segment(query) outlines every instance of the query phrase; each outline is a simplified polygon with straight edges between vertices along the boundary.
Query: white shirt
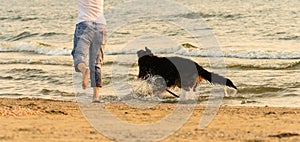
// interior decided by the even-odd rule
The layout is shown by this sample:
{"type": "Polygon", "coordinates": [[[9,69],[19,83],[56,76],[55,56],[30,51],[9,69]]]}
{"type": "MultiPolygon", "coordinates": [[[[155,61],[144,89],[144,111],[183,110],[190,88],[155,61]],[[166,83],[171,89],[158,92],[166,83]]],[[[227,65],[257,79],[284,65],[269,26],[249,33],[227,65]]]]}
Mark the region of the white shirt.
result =
{"type": "Polygon", "coordinates": [[[103,7],[104,3],[103,0],[78,0],[78,16],[77,23],[79,23],[83,21],[92,21],[98,23],[107,25],[106,24],[106,22],[103,11],[104,8],[103,7]]]}

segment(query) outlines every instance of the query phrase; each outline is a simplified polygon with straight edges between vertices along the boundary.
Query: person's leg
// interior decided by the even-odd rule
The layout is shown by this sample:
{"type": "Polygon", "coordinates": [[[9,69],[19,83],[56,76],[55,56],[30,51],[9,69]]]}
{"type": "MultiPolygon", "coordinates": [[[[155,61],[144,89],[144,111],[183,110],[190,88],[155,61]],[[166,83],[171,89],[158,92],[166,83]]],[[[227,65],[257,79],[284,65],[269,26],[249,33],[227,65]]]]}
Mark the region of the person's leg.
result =
{"type": "Polygon", "coordinates": [[[93,101],[95,102],[96,101],[100,101],[99,99],[100,95],[99,97],[100,90],[100,87],[93,87],[93,101]]]}
{"type": "Polygon", "coordinates": [[[99,101],[99,97],[100,89],[102,86],[101,70],[101,65],[100,65],[97,63],[90,63],[90,75],[91,85],[93,88],[93,101],[99,101]]]}
{"type": "Polygon", "coordinates": [[[88,85],[88,79],[90,72],[86,65],[86,60],[90,46],[90,37],[91,33],[88,27],[89,26],[87,22],[83,22],[76,25],[76,29],[74,35],[74,46],[71,54],[72,54],[74,62],[75,71],[77,72],[81,72],[83,76],[83,81],[82,85],[83,89],[86,89],[88,85]]]}
{"type": "Polygon", "coordinates": [[[96,29],[95,34],[91,45],[89,57],[90,61],[89,64],[90,72],[91,85],[93,88],[94,92],[93,97],[93,101],[99,101],[99,97],[100,89],[102,86],[102,74],[101,70],[102,66],[103,58],[104,39],[103,28],[100,24],[96,24],[96,29]]]}

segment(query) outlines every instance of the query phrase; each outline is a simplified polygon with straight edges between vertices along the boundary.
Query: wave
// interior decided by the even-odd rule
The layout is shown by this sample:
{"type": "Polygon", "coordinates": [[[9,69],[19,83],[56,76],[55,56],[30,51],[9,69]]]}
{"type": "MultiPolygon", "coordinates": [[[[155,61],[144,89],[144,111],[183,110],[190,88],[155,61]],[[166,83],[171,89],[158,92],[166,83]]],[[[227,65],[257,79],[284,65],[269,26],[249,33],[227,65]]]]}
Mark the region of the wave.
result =
{"type": "MultiPolygon", "coordinates": [[[[11,60],[0,60],[0,64],[24,64],[41,65],[52,65],[69,66],[73,66],[73,62],[71,58],[71,56],[69,60],[51,59],[25,59],[19,60],[21,59],[11,60]]],[[[134,67],[139,66],[136,63],[132,64],[133,63],[128,63],[128,64],[116,61],[104,61],[103,65],[111,65],[116,64],[126,66],[134,67]]]]}
{"type": "Polygon", "coordinates": [[[14,78],[11,76],[0,76],[0,79],[3,80],[12,80],[14,78]]]}
{"type": "Polygon", "coordinates": [[[5,40],[10,41],[18,41],[26,38],[37,37],[35,36],[47,37],[59,35],[67,35],[64,33],[48,32],[46,33],[32,33],[27,31],[23,31],[25,32],[19,33],[18,35],[11,37],[9,37],[5,40]]]}
{"type": "Polygon", "coordinates": [[[47,32],[49,33],[44,33],[40,35],[46,37],[52,36],[59,35],[67,35],[65,33],[61,33],[51,32],[47,32]]]}
{"type": "Polygon", "coordinates": [[[15,36],[8,39],[8,41],[16,41],[26,38],[33,37],[38,35],[38,33],[23,32],[15,36]]]}
{"type": "Polygon", "coordinates": [[[244,16],[241,14],[234,14],[218,13],[210,13],[194,12],[190,12],[190,13],[175,15],[175,17],[181,17],[189,19],[199,19],[200,17],[203,18],[210,18],[214,17],[228,19],[236,19],[241,18],[244,16]]]}
{"type": "MultiPolygon", "coordinates": [[[[221,52],[221,50],[215,50],[211,49],[211,50],[201,48],[201,49],[189,43],[185,43],[180,46],[170,48],[150,49],[156,54],[168,54],[191,57],[225,57],[230,58],[253,59],[300,59],[300,52],[288,52],[290,51],[283,52],[277,51],[279,52],[273,51],[245,51],[225,52],[221,52]]],[[[55,55],[70,56],[71,50],[66,48],[56,48],[49,44],[40,42],[21,42],[16,44],[4,43],[0,43],[0,52],[32,52],[37,54],[48,55],[55,55]]],[[[107,49],[105,52],[106,55],[122,55],[135,54],[139,49],[135,48],[135,49],[107,49]]]]}
{"type": "Polygon", "coordinates": [[[228,53],[224,56],[227,57],[237,58],[252,59],[300,59],[300,55],[299,53],[287,52],[282,52],[268,51],[264,52],[258,51],[245,51],[243,52],[232,53],[228,53]]]}
{"type": "Polygon", "coordinates": [[[255,86],[253,87],[249,87],[239,88],[239,93],[244,94],[260,94],[274,92],[278,92],[286,90],[283,88],[276,87],[260,86],[255,86]]]}
{"type": "MultiPolygon", "coordinates": [[[[178,47],[163,49],[153,49],[149,48],[156,54],[172,54],[191,57],[224,57],[231,58],[252,59],[300,59],[300,53],[286,52],[264,51],[266,52],[260,51],[247,51],[229,52],[225,52],[223,53],[217,50],[198,49],[193,46],[184,44],[183,47],[178,47]]],[[[136,52],[141,49],[127,49],[125,50],[110,50],[106,51],[106,54],[111,55],[133,54],[136,54],[136,52]]]]}
{"type": "Polygon", "coordinates": [[[0,59],[0,64],[25,64],[40,65],[57,65],[68,66],[72,66],[73,64],[73,62],[71,61],[67,61],[55,60],[51,59],[47,60],[37,60],[28,59],[24,60],[7,60],[1,61],[0,59]]]}
{"type": "Polygon", "coordinates": [[[265,36],[272,39],[279,40],[300,40],[300,36],[292,34],[294,33],[292,32],[276,32],[274,33],[270,33],[266,35],[265,36]]]}
{"type": "Polygon", "coordinates": [[[227,68],[238,69],[259,70],[272,69],[272,70],[276,69],[274,70],[289,69],[293,69],[300,68],[300,61],[296,62],[295,62],[283,64],[275,64],[259,65],[261,64],[256,65],[252,65],[248,64],[249,65],[239,64],[231,64],[230,66],[230,64],[226,66],[227,68]]]}
{"type": "Polygon", "coordinates": [[[57,90],[42,89],[40,92],[41,94],[46,95],[58,96],[69,97],[74,97],[75,95],[76,94],[72,92],[68,92],[57,90]]]}
{"type": "Polygon", "coordinates": [[[288,36],[286,37],[282,37],[278,39],[280,40],[300,40],[300,36],[288,36]]]}
{"type": "Polygon", "coordinates": [[[24,17],[18,16],[16,17],[0,17],[0,20],[17,21],[26,21],[37,20],[40,18],[36,17],[24,17]]]}
{"type": "Polygon", "coordinates": [[[1,93],[0,96],[5,96],[14,97],[12,96],[18,97],[23,95],[24,94],[14,93],[1,93]]]}
{"type": "Polygon", "coordinates": [[[26,68],[22,68],[20,69],[13,69],[9,70],[9,73],[14,73],[15,72],[20,73],[18,72],[28,73],[26,74],[31,73],[37,74],[46,73],[46,72],[41,69],[34,69],[26,68]]]}
{"type": "Polygon", "coordinates": [[[64,48],[63,49],[55,48],[52,46],[48,44],[40,42],[22,42],[20,43],[14,44],[4,43],[0,43],[0,52],[32,52],[37,54],[48,55],[70,55],[71,51],[71,50],[64,48]]]}

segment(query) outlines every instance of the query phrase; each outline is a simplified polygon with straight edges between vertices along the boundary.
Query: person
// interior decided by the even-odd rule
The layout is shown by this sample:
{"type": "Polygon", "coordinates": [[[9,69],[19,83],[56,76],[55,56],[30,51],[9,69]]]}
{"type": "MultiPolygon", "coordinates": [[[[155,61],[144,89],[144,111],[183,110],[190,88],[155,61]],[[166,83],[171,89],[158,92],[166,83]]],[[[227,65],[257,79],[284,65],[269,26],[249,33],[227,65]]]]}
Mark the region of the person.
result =
{"type": "Polygon", "coordinates": [[[75,71],[77,72],[81,72],[83,79],[82,84],[82,88],[85,89],[88,87],[89,77],[91,83],[91,87],[93,87],[93,97],[92,102],[100,102],[99,96],[100,90],[102,86],[102,78],[101,69],[103,61],[103,52],[105,47],[106,39],[106,20],[104,16],[103,9],[103,0],[78,0],[78,15],[74,37],[74,45],[71,55],[72,53],[74,63],[75,71]],[[89,61],[88,68],[86,61],[89,56],[89,61]]]}

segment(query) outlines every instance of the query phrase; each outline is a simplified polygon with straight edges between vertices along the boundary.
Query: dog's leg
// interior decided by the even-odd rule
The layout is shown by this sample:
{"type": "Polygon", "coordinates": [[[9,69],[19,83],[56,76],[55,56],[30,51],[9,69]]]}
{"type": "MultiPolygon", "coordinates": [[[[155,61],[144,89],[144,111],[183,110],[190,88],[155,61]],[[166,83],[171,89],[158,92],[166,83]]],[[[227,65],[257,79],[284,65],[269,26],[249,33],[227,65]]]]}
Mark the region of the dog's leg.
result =
{"type": "Polygon", "coordinates": [[[195,78],[194,83],[193,90],[195,93],[196,89],[196,88],[198,85],[203,79],[201,76],[199,76],[195,78]]]}

